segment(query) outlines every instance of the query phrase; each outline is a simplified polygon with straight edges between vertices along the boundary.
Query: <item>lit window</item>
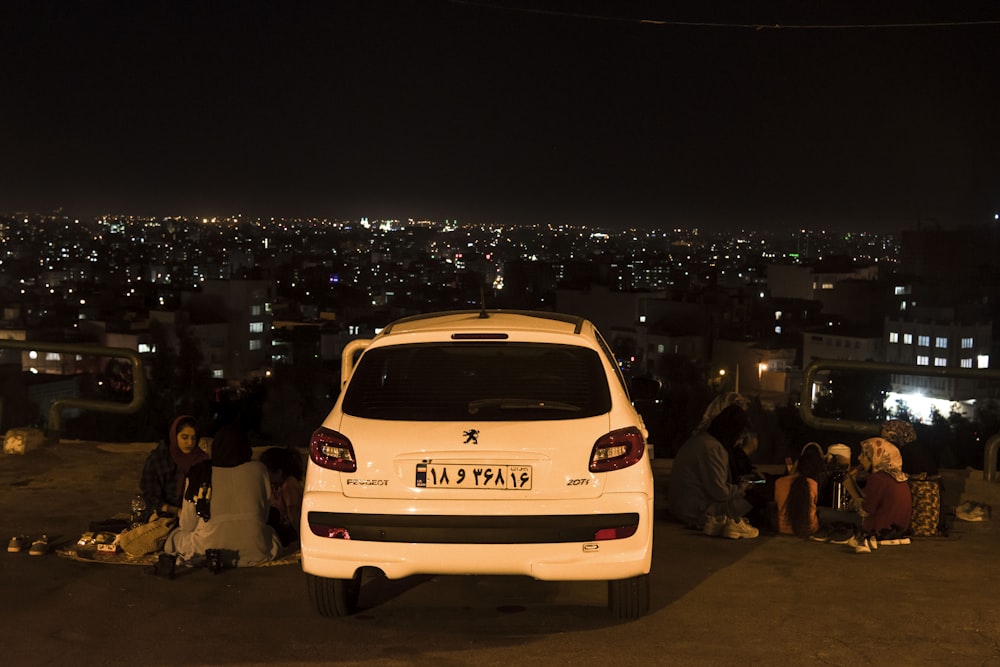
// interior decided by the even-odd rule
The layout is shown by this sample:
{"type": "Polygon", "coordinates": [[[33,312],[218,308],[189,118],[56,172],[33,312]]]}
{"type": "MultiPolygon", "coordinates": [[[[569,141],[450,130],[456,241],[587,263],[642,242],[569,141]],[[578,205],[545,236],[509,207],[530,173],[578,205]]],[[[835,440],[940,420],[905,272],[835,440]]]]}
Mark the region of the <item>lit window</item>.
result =
{"type": "Polygon", "coordinates": [[[260,339],[251,339],[249,343],[249,350],[258,350],[262,349],[262,343],[260,339]]]}
{"type": "Polygon", "coordinates": [[[961,349],[971,349],[973,346],[973,337],[963,337],[961,340],[961,349]]]}
{"type": "Polygon", "coordinates": [[[898,332],[890,332],[889,335],[889,343],[894,344],[898,343],[899,341],[899,336],[898,332]]]}
{"type": "Polygon", "coordinates": [[[145,353],[151,353],[151,345],[144,343],[140,343],[137,350],[140,354],[145,353]]]}
{"type": "Polygon", "coordinates": [[[223,371],[220,369],[218,370],[212,370],[212,377],[215,379],[223,379],[224,377],[223,371]]]}
{"type": "Polygon", "coordinates": [[[936,357],[935,356],[934,362],[934,366],[939,367],[943,367],[947,366],[947,362],[946,358],[936,357]]]}
{"type": "Polygon", "coordinates": [[[966,368],[971,369],[973,366],[973,360],[970,358],[963,358],[960,362],[961,368],[966,368]]]}
{"type": "Polygon", "coordinates": [[[978,355],[977,360],[977,368],[982,369],[989,368],[989,355],[978,355]]]}
{"type": "Polygon", "coordinates": [[[774,333],[776,334],[780,334],[782,333],[782,329],[781,325],[776,325],[774,329],[774,333]]]}
{"type": "Polygon", "coordinates": [[[939,349],[946,349],[948,346],[948,341],[946,337],[936,337],[935,342],[935,347],[939,349]]]}
{"type": "Polygon", "coordinates": [[[909,345],[913,344],[913,338],[912,334],[908,333],[904,333],[903,336],[903,343],[909,345]]]}
{"type": "Polygon", "coordinates": [[[664,354],[665,350],[665,348],[664,344],[658,344],[657,347],[657,353],[660,354],[664,354]]]}
{"type": "Polygon", "coordinates": [[[260,316],[262,309],[261,305],[255,304],[250,307],[250,315],[254,317],[260,316]]]}
{"type": "Polygon", "coordinates": [[[919,366],[925,366],[929,365],[929,357],[925,355],[918,355],[916,359],[916,364],[919,366]]]}
{"type": "Polygon", "coordinates": [[[918,346],[928,347],[930,344],[930,337],[927,335],[919,335],[918,338],[918,346]]]}
{"type": "Polygon", "coordinates": [[[263,332],[263,322],[251,322],[249,325],[249,330],[251,334],[258,334],[263,332]]]}
{"type": "Polygon", "coordinates": [[[46,361],[60,361],[61,357],[60,353],[52,352],[47,352],[45,356],[46,361]]]}

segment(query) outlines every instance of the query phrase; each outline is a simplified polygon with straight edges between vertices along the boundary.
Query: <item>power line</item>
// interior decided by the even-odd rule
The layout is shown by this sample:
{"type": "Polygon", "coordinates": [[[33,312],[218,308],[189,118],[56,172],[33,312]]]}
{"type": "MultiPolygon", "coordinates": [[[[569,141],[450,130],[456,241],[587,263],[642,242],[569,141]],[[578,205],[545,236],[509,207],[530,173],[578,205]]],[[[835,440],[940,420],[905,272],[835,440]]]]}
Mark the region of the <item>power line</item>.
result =
{"type": "Polygon", "coordinates": [[[634,18],[544,9],[532,7],[516,7],[496,4],[483,0],[446,0],[454,4],[464,5],[514,13],[545,15],[587,20],[657,26],[743,29],[760,31],[767,30],[841,30],[961,27],[1000,25],[1000,19],[956,21],[869,23],[832,24],[819,23],[815,24],[789,24],[739,23],[708,21],[690,21],[644,18],[634,18]]]}

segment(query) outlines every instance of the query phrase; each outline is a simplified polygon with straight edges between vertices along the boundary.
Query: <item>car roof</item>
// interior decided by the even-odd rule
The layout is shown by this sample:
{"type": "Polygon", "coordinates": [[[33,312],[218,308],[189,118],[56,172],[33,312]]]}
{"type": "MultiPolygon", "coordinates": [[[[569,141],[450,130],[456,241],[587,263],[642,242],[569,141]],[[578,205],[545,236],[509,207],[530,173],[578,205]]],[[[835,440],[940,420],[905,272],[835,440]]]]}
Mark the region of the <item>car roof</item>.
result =
{"type": "Polygon", "coordinates": [[[578,316],[542,311],[504,310],[497,309],[489,310],[476,310],[450,311],[422,314],[396,320],[385,327],[381,332],[382,336],[407,333],[454,332],[483,333],[493,331],[528,331],[581,334],[589,323],[586,319],[578,316]]]}

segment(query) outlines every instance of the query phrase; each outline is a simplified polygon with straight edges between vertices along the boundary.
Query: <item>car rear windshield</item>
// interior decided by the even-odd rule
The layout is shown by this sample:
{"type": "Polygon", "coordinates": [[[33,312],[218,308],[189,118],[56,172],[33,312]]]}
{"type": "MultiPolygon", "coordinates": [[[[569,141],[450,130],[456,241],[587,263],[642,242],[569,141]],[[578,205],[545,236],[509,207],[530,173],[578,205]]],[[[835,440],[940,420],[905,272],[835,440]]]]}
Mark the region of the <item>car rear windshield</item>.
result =
{"type": "Polygon", "coordinates": [[[588,348],[561,345],[518,343],[463,343],[396,345],[369,349],[362,356],[345,394],[342,408],[346,414],[371,419],[429,421],[465,421],[472,419],[503,421],[577,419],[608,413],[611,400],[605,372],[598,353],[588,348]]]}

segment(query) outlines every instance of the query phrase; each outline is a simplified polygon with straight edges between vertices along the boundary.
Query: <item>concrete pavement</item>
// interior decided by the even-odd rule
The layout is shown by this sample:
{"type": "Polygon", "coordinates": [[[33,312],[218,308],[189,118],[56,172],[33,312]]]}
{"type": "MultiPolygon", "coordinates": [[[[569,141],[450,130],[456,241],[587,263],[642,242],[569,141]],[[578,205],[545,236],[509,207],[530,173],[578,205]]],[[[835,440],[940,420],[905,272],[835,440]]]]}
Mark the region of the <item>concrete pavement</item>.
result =
{"type": "MultiPolygon", "coordinates": [[[[916,539],[910,546],[886,548],[861,556],[844,547],[775,536],[736,541],[706,537],[667,519],[662,506],[671,460],[654,460],[658,489],[652,606],[649,616],[623,625],[610,620],[604,608],[604,586],[598,582],[548,582],[492,577],[425,577],[393,582],[372,579],[363,588],[360,614],[347,619],[321,619],[310,610],[301,571],[294,565],[225,572],[217,576],[198,569],[171,581],[145,575],[140,567],[80,563],[56,555],[0,554],[0,638],[5,664],[279,664],[283,665],[346,664],[675,664],[694,665],[775,664],[896,665],[905,664],[1000,665],[1000,614],[997,609],[999,517],[980,523],[956,522],[949,537],[916,539]]],[[[152,445],[63,442],[24,454],[0,456],[0,537],[47,532],[55,546],[74,541],[90,522],[127,510],[145,456],[152,445]]],[[[968,499],[991,503],[1000,511],[1000,484],[983,482],[980,472],[947,471],[945,505],[968,499]]]]}

